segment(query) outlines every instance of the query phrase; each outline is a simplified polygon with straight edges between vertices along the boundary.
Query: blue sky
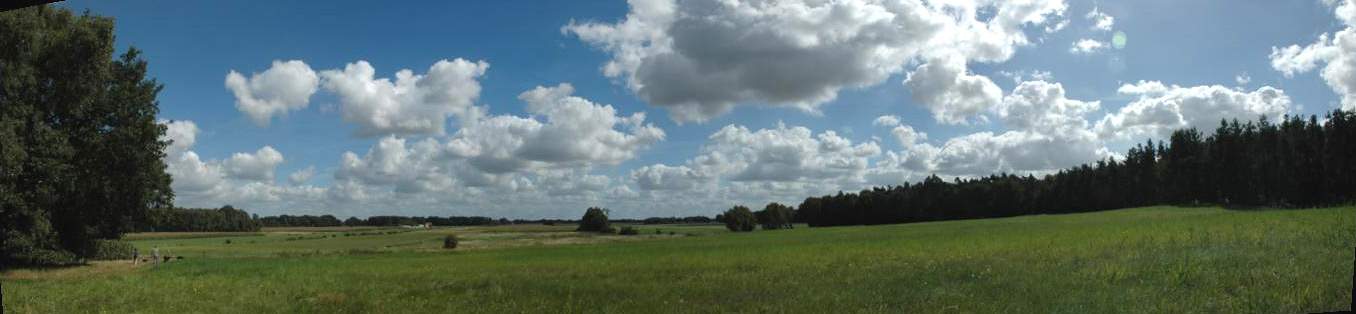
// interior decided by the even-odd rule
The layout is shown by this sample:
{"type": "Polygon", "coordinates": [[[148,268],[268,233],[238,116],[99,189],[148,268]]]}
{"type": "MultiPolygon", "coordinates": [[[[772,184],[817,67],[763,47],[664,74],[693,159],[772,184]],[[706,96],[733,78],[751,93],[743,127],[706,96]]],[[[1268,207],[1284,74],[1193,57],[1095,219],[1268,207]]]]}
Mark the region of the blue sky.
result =
{"type": "MultiPolygon", "coordinates": [[[[644,0],[631,5],[622,1],[413,2],[378,6],[368,2],[69,1],[60,5],[116,18],[117,45],[144,49],[152,76],[167,86],[159,96],[162,119],[180,121],[178,134],[191,133],[191,145],[167,151],[180,207],[213,207],[229,204],[263,214],[412,215],[480,215],[521,218],[574,217],[586,206],[605,206],[621,217],[712,215],[734,204],[760,206],[770,200],[797,204],[802,197],[917,180],[925,175],[970,176],[1001,172],[1038,174],[1123,153],[1130,143],[1160,138],[1171,128],[1212,125],[1220,118],[1318,114],[1355,103],[1343,101],[1355,88],[1342,40],[1350,34],[1349,1],[1034,1],[1028,6],[980,1],[942,1],[913,5],[881,5],[875,1],[844,1],[825,6],[788,1],[777,4],[743,3],[737,8],[706,1],[644,0]],[[465,74],[455,83],[426,87],[432,94],[478,84],[479,91],[460,98],[385,104],[407,109],[391,118],[441,120],[444,132],[385,129],[358,115],[384,103],[343,98],[342,71],[348,64],[366,60],[378,78],[395,80],[398,69],[427,76],[435,62],[459,60],[489,64],[480,75],[465,74]],[[233,70],[249,81],[272,69],[274,61],[300,60],[312,74],[311,91],[295,91],[305,103],[280,101],[262,125],[245,113],[225,77],[233,70]],[[498,122],[548,125],[514,139],[491,136],[498,122]],[[541,85],[543,97],[531,106],[520,95],[541,85]],[[815,12],[831,7],[851,18],[841,21],[815,12]],[[1026,14],[1007,25],[997,12],[1026,14]],[[1101,47],[1075,53],[1076,41],[1101,47]],[[608,104],[615,109],[601,121],[596,114],[608,104]],[[1111,43],[1118,32],[1126,38],[1123,48],[1111,43]],[[310,168],[314,175],[289,179],[292,174],[310,168]],[[488,153],[510,142],[504,156],[488,153]],[[595,115],[578,118],[569,110],[583,110],[595,115]],[[352,151],[355,163],[345,164],[344,153],[352,151]],[[449,113],[477,108],[482,114],[449,113]],[[644,112],[643,122],[627,117],[644,112]]],[[[253,84],[260,99],[282,92],[253,84]]]]}

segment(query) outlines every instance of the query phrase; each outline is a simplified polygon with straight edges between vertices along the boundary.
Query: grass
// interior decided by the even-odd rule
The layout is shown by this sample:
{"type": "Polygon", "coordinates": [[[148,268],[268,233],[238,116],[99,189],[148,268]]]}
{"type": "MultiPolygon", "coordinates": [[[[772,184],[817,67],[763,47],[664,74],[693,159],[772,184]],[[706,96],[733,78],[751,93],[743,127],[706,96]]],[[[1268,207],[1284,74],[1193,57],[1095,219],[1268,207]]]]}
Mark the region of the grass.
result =
{"type": "MultiPolygon", "coordinates": [[[[440,229],[375,236],[286,241],[273,234],[238,239],[270,239],[256,248],[243,248],[210,238],[135,241],[139,248],[152,243],[206,255],[156,267],[141,267],[113,275],[72,276],[4,275],[4,309],[13,312],[690,312],[1049,312],[1076,313],[1123,312],[1227,312],[1300,313],[1351,309],[1356,207],[1298,210],[1227,211],[1215,208],[1151,207],[1095,213],[860,227],[812,228],[733,234],[718,231],[719,226],[657,226],[661,229],[707,235],[636,238],[576,236],[569,227],[503,231],[492,228],[440,229]],[[450,251],[421,249],[446,231],[464,234],[463,246],[480,240],[479,248],[450,251]],[[581,239],[584,244],[545,245],[550,236],[581,239]],[[323,249],[336,254],[296,255],[287,252],[323,249]],[[348,248],[372,249],[374,254],[344,254],[348,248]],[[418,244],[396,248],[381,246],[406,242],[418,244]],[[498,245],[527,239],[531,245],[498,245]]],[[[654,226],[642,226],[641,234],[653,233],[654,226]]]]}

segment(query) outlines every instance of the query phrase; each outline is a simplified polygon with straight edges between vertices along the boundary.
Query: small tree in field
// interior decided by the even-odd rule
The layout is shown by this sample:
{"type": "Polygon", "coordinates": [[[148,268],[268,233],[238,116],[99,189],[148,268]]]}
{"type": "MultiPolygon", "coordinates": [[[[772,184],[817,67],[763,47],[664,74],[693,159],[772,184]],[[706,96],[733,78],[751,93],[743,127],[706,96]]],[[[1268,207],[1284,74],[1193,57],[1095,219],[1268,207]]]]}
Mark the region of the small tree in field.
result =
{"type": "Polygon", "coordinates": [[[792,219],[794,216],[794,210],[788,206],[774,202],[769,204],[762,210],[757,212],[755,215],[758,221],[762,226],[764,230],[785,229],[792,228],[792,219]]]}
{"type": "Polygon", "coordinates": [[[576,231],[597,232],[613,232],[607,215],[607,210],[595,207],[589,207],[586,211],[576,231]]]}
{"type": "Polygon", "coordinates": [[[753,231],[757,224],[757,221],[754,215],[749,208],[742,206],[735,206],[725,212],[722,217],[727,229],[736,232],[744,232],[753,231]]]}

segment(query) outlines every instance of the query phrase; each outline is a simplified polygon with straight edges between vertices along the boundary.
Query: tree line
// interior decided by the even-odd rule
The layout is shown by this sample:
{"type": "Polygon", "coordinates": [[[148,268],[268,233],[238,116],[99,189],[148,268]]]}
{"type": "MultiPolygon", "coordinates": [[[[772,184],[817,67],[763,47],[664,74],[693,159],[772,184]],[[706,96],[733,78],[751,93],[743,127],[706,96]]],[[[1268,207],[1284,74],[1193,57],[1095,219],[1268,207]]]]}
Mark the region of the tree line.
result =
{"type": "Polygon", "coordinates": [[[1349,204],[1356,200],[1356,113],[1337,110],[1327,114],[1321,124],[1317,117],[1286,116],[1278,125],[1263,117],[1254,122],[1223,121],[1213,134],[1206,136],[1196,129],[1181,129],[1172,133],[1167,143],[1147,141],[1130,149],[1123,159],[1111,158],[1062,170],[1042,177],[1000,174],[968,179],[957,178],[950,182],[933,175],[917,183],[871,188],[857,192],[806,198],[798,207],[795,219],[815,226],[866,225],[1093,211],[1162,204],[1191,205],[1213,204],[1233,208],[1262,207],[1296,208],[1349,204]]]}
{"type": "Polygon", "coordinates": [[[395,226],[418,225],[429,223],[434,226],[480,226],[497,224],[501,221],[489,217],[477,216],[456,216],[442,217],[430,216],[426,217],[416,216],[373,216],[365,218],[350,217],[341,221],[333,215],[281,215],[261,217],[257,220],[266,227],[325,227],[348,226],[395,226]]]}
{"type": "Polygon", "coordinates": [[[161,208],[153,208],[148,210],[144,218],[136,222],[131,229],[137,232],[250,232],[259,231],[263,225],[244,211],[227,205],[217,209],[161,208]]]}

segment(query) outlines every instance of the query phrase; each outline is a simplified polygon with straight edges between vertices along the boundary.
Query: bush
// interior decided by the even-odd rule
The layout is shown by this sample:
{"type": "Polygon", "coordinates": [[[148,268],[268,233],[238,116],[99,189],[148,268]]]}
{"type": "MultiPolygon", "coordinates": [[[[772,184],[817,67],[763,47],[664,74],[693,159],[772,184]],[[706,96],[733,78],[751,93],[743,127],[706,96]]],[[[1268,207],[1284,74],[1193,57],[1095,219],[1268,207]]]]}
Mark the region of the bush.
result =
{"type": "Polygon", "coordinates": [[[591,207],[586,210],[586,212],[582,218],[579,226],[576,231],[578,231],[612,233],[616,231],[610,225],[607,215],[607,210],[595,207],[591,207]]]}
{"type": "Polygon", "coordinates": [[[638,235],[639,233],[638,229],[634,228],[630,226],[625,226],[620,229],[619,235],[638,235]]]}
{"type": "Polygon", "coordinates": [[[135,249],[130,243],[117,240],[95,240],[93,248],[93,254],[89,257],[94,260],[114,260],[131,259],[135,249]]]}
{"type": "Polygon", "coordinates": [[[788,206],[773,202],[768,204],[764,209],[755,213],[756,218],[762,226],[764,230],[785,229],[792,228],[792,220],[795,214],[793,209],[788,206]]]}
{"type": "Polygon", "coordinates": [[[449,235],[445,236],[443,243],[443,249],[455,249],[458,245],[459,241],[456,235],[449,235]]]}
{"type": "Polygon", "coordinates": [[[735,206],[723,213],[722,217],[726,226],[730,231],[739,232],[744,232],[753,231],[757,223],[757,221],[753,213],[745,206],[735,206]]]}

